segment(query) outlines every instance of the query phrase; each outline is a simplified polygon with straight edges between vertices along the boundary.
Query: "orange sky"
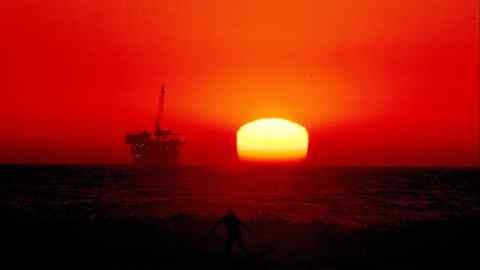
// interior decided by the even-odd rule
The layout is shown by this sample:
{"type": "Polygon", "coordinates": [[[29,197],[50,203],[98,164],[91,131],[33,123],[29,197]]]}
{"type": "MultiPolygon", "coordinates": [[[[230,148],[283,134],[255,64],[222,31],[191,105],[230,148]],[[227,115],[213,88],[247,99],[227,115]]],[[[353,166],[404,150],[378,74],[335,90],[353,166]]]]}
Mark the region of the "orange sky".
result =
{"type": "Polygon", "coordinates": [[[235,130],[245,122],[263,117],[284,117],[302,124],[310,131],[310,159],[321,164],[354,165],[479,165],[479,29],[478,0],[427,0],[255,1],[125,1],[115,0],[93,1],[35,1],[18,0],[0,4],[0,23],[3,27],[0,47],[2,80],[0,151],[0,162],[110,163],[128,161],[128,149],[123,143],[124,132],[153,126],[160,83],[167,85],[166,125],[186,134],[188,141],[184,154],[185,162],[216,162],[234,157],[235,130]]]}

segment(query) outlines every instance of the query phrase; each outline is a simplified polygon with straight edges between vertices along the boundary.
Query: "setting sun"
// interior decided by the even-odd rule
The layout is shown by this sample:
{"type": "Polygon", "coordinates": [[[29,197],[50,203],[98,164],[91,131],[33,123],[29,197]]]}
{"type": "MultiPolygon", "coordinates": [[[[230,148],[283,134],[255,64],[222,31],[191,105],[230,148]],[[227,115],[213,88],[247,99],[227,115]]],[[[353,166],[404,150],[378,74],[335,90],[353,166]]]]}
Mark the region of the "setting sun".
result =
{"type": "Polygon", "coordinates": [[[237,132],[237,149],[238,157],[243,160],[258,161],[301,161],[307,156],[309,139],[307,130],[303,126],[285,119],[275,118],[270,118],[266,119],[261,119],[253,121],[242,126],[237,132]]]}

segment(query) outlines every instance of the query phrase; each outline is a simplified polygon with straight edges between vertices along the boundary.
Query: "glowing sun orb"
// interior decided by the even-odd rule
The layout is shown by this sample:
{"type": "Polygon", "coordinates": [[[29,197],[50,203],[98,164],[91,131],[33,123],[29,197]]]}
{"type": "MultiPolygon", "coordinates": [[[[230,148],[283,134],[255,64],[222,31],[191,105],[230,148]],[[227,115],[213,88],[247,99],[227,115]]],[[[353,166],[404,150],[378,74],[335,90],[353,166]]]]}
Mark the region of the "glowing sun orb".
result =
{"type": "Polygon", "coordinates": [[[269,162],[286,161],[302,161],[307,157],[309,139],[307,130],[302,126],[294,122],[285,119],[277,118],[266,118],[256,120],[248,123],[239,128],[236,141],[237,145],[237,152],[238,156],[241,160],[254,161],[265,161],[269,162]]]}

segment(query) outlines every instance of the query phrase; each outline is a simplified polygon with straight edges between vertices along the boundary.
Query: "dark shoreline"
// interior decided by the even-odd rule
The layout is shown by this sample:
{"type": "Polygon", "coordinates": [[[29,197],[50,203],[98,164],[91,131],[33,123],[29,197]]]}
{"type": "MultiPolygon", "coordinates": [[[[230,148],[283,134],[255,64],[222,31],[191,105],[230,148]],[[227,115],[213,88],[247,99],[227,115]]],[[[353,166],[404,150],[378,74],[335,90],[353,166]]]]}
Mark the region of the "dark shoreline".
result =
{"type": "MultiPolygon", "coordinates": [[[[355,190],[355,193],[332,190],[330,199],[337,203],[347,196],[363,196],[378,200],[385,211],[374,208],[376,204],[363,204],[359,216],[375,213],[375,223],[359,223],[352,227],[314,215],[315,221],[290,220],[284,215],[275,215],[267,209],[258,216],[243,217],[255,232],[246,235],[247,244],[253,254],[273,249],[272,254],[246,259],[237,249],[231,261],[224,256],[222,229],[213,235],[207,235],[208,229],[217,217],[210,214],[203,216],[192,214],[144,213],[143,210],[162,206],[155,200],[127,208],[122,202],[125,190],[133,193],[146,191],[134,186],[142,181],[168,181],[176,183],[176,179],[194,183],[205,183],[211,177],[222,180],[232,175],[231,168],[216,170],[209,167],[191,167],[184,171],[163,171],[160,177],[138,177],[140,173],[124,166],[50,165],[0,165],[2,176],[0,206],[2,217],[0,238],[5,248],[0,264],[1,269],[45,268],[50,269],[150,269],[193,268],[220,269],[237,268],[260,269],[348,269],[369,268],[384,269],[449,267],[456,268],[476,265],[476,252],[480,238],[479,178],[480,170],[476,168],[453,169],[449,168],[385,168],[373,169],[364,167],[348,168],[325,167],[301,168],[288,167],[272,170],[265,167],[244,167],[236,180],[246,179],[252,176],[272,182],[286,172],[294,178],[305,173],[315,180],[336,179],[336,183],[355,190]],[[427,200],[428,207],[416,204],[404,206],[390,205],[383,195],[389,194],[416,201],[427,200]],[[408,215],[399,215],[396,211],[405,207],[413,212],[408,215]],[[399,186],[393,186],[395,179],[410,179],[399,186]],[[377,185],[361,187],[373,179],[377,185]],[[104,196],[112,190],[118,197],[104,196]],[[369,188],[377,188],[373,193],[369,188]],[[432,194],[435,190],[441,194],[432,194]]],[[[345,218],[351,218],[357,208],[346,208],[349,204],[332,205],[331,213],[323,214],[324,218],[337,214],[345,218]]],[[[288,214],[303,210],[301,203],[299,208],[290,208],[288,214]]],[[[320,190],[328,185],[313,186],[320,190]]],[[[231,192],[233,188],[215,192],[231,192]]],[[[182,208],[175,208],[171,213],[179,212],[182,208]]],[[[173,191],[167,190],[164,196],[173,191]]]]}
{"type": "Polygon", "coordinates": [[[46,217],[39,211],[35,216],[18,209],[3,209],[3,227],[1,239],[7,249],[3,262],[20,269],[31,267],[48,267],[48,269],[157,269],[161,267],[176,268],[199,268],[220,269],[242,267],[257,269],[296,269],[329,268],[339,269],[417,267],[449,266],[453,267],[466,266],[476,262],[476,252],[479,241],[480,218],[459,216],[444,220],[415,222],[406,222],[402,224],[369,226],[362,228],[350,229],[338,225],[324,224],[319,222],[303,223],[292,223],[282,220],[260,220],[253,224],[254,233],[247,237],[247,242],[253,253],[274,247],[275,251],[270,255],[252,260],[246,260],[237,250],[232,260],[227,260],[223,254],[222,234],[206,235],[207,228],[215,219],[207,217],[199,217],[179,214],[168,219],[126,218],[117,218],[106,215],[98,215],[94,217],[76,217],[73,213],[70,217],[58,218],[46,217]]]}

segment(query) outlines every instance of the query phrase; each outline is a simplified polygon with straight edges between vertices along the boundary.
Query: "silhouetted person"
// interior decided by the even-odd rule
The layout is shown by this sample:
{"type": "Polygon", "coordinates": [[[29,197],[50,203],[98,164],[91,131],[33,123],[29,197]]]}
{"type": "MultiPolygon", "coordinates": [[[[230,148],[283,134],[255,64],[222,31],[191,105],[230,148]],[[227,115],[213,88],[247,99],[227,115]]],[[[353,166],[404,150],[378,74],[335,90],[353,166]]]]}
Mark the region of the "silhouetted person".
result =
{"type": "Polygon", "coordinates": [[[246,247],[242,238],[241,229],[242,227],[249,232],[253,231],[249,227],[238,218],[235,215],[233,210],[228,210],[225,215],[218,220],[213,226],[210,230],[210,233],[214,231],[219,225],[223,223],[225,227],[227,235],[225,246],[225,251],[228,256],[232,255],[231,254],[233,244],[236,243],[248,257],[249,253],[246,247]]]}

